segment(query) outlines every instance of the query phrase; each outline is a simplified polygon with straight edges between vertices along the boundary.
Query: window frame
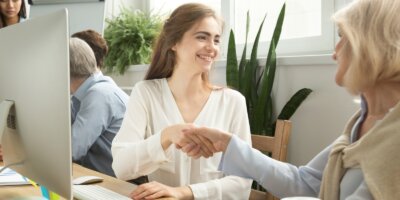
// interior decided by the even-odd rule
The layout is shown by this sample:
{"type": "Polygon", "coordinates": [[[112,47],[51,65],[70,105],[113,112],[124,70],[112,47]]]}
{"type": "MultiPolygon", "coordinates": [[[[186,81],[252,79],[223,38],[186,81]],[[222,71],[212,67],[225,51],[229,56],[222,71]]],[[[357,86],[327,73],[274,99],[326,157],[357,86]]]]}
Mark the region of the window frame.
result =
{"type": "MultiPolygon", "coordinates": [[[[325,54],[330,53],[333,51],[335,43],[335,30],[333,22],[331,21],[331,17],[334,12],[335,8],[335,1],[329,1],[321,0],[321,35],[319,36],[305,37],[289,39],[280,39],[277,49],[277,56],[291,56],[308,55],[325,54]]],[[[235,30],[234,23],[235,18],[234,7],[235,0],[221,0],[227,5],[223,5],[230,8],[230,12],[223,13],[226,24],[230,26],[225,28],[225,37],[229,37],[230,27],[233,27],[233,30],[235,30]]],[[[264,41],[259,41],[258,57],[266,57],[270,42],[264,41]]],[[[248,38],[248,50],[247,54],[250,55],[252,46],[254,38],[248,38]]],[[[244,43],[236,45],[237,53],[240,55],[244,47],[244,43]]],[[[222,52],[227,52],[227,46],[224,46],[224,51],[222,52]]],[[[227,38],[224,43],[227,44],[227,38]]],[[[258,29],[258,25],[253,27],[257,27],[258,29]]],[[[222,56],[226,58],[226,55],[222,56]]]]}
{"type": "MultiPolygon", "coordinates": [[[[335,26],[331,19],[332,14],[338,9],[335,8],[341,7],[349,2],[349,0],[337,0],[329,1],[321,0],[321,35],[319,36],[306,37],[290,39],[280,39],[277,50],[278,57],[285,56],[317,55],[326,54],[330,54],[334,49],[335,43],[337,39],[335,26]]],[[[227,49],[230,29],[235,30],[235,22],[234,24],[235,16],[235,0],[221,0],[221,8],[220,12],[225,22],[223,37],[220,48],[221,48],[221,55],[220,59],[225,60],[227,49]]],[[[269,42],[259,42],[258,57],[266,57],[269,46],[269,42]]],[[[151,5],[155,3],[154,0],[133,0],[139,2],[142,10],[151,11],[151,5]]],[[[252,41],[255,38],[248,38],[248,54],[250,57],[251,49],[253,45],[252,41]]],[[[238,56],[240,56],[245,44],[237,44],[236,48],[237,50],[238,56]]],[[[255,26],[251,28],[258,27],[259,26],[255,26]]]]}

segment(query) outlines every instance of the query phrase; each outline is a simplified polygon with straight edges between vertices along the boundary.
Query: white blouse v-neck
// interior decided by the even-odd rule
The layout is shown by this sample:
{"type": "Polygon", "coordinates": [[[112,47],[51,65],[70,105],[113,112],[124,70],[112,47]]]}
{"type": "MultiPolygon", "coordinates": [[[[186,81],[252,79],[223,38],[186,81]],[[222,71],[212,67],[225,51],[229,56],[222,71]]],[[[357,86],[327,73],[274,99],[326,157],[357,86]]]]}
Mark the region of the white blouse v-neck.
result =
{"type": "MultiPolygon", "coordinates": [[[[165,95],[164,101],[169,103],[171,106],[173,110],[170,114],[176,116],[176,120],[181,122],[178,123],[186,123],[181,113],[173,95],[172,92],[169,87],[168,83],[166,79],[160,79],[165,81],[162,81],[162,85],[163,91],[162,91],[165,95]]],[[[216,91],[214,89],[210,94],[207,100],[203,106],[203,107],[196,117],[193,121],[192,123],[195,124],[199,120],[201,120],[203,113],[205,113],[209,112],[208,105],[213,103],[213,97],[216,91]]]]}
{"type": "MultiPolygon", "coordinates": [[[[113,170],[118,178],[126,180],[133,179],[147,174],[151,181],[156,181],[171,186],[180,186],[189,185],[196,199],[248,199],[250,191],[251,180],[233,176],[225,176],[217,169],[221,159],[221,153],[214,154],[211,158],[192,159],[172,145],[164,152],[160,140],[160,132],[169,125],[185,123],[169,87],[166,79],[157,79],[138,82],[133,88],[122,125],[112,144],[113,170]]],[[[250,130],[245,102],[245,98],[238,92],[227,88],[213,90],[204,106],[193,123],[198,126],[205,126],[231,132],[251,144],[250,130]]]]}

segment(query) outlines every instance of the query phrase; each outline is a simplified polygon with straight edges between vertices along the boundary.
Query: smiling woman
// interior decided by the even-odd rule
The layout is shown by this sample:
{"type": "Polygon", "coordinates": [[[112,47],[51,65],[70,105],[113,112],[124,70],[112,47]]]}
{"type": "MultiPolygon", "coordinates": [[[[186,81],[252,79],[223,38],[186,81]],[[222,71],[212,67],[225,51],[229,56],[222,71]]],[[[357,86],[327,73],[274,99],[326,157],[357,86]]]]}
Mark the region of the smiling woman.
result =
{"type": "Polygon", "coordinates": [[[209,73],[220,52],[219,42],[223,27],[223,22],[213,9],[202,4],[190,3],[178,7],[166,21],[154,49],[152,61],[144,81],[137,83],[133,89],[122,125],[112,144],[113,164],[113,170],[118,178],[127,180],[147,175],[152,182],[141,185],[131,193],[131,197],[135,199],[151,199],[164,196],[184,199],[248,199],[251,181],[235,176],[224,176],[217,168],[221,157],[221,153],[213,155],[210,151],[197,149],[201,154],[210,159],[192,159],[179,150],[183,144],[181,130],[194,126],[189,124],[181,125],[174,125],[188,123],[200,126],[208,126],[235,133],[246,142],[250,143],[250,130],[247,116],[245,100],[240,93],[230,89],[213,86],[209,80],[209,73]]]}
{"type": "Polygon", "coordinates": [[[26,18],[26,11],[25,4],[24,0],[0,0],[0,28],[6,27],[7,26],[12,25],[25,20],[26,18]]]}

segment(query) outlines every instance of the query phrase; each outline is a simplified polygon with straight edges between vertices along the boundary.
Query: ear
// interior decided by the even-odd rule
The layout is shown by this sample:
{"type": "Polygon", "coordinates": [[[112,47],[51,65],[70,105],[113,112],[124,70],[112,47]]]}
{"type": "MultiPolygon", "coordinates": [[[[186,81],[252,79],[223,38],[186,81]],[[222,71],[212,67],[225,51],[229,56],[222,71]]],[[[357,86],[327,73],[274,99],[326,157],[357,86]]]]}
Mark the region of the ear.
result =
{"type": "Polygon", "coordinates": [[[173,51],[176,51],[177,47],[176,48],[177,44],[175,44],[175,45],[171,47],[172,52],[173,51]]]}

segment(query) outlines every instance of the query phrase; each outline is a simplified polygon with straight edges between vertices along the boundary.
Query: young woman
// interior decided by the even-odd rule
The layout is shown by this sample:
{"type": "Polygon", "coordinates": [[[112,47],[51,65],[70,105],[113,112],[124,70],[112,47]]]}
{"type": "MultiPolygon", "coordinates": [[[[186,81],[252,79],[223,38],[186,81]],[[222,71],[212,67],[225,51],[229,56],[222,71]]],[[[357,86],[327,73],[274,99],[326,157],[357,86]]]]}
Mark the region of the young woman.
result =
{"type": "Polygon", "coordinates": [[[208,75],[213,63],[219,55],[219,44],[223,26],[222,21],[211,8],[200,4],[185,4],[176,9],[165,23],[154,50],[153,59],[144,81],[137,83],[132,92],[122,126],[112,143],[113,167],[116,177],[127,180],[142,176],[147,175],[152,182],[140,185],[132,194],[133,199],[168,197],[174,197],[180,199],[247,199],[250,192],[251,180],[233,176],[225,176],[217,170],[221,157],[220,153],[214,155],[209,151],[200,150],[203,155],[210,158],[192,159],[178,149],[182,146],[173,145],[181,140],[180,130],[190,127],[190,125],[171,126],[175,124],[190,123],[201,126],[207,126],[237,133],[240,138],[250,143],[250,131],[244,97],[239,93],[230,89],[214,87],[209,81],[208,75]]]}
{"type": "MultiPolygon", "coordinates": [[[[333,18],[339,29],[340,40],[337,45],[333,57],[338,63],[338,68],[335,79],[337,84],[344,87],[352,94],[361,95],[362,99],[361,109],[350,119],[341,136],[306,165],[298,168],[292,165],[276,161],[253,149],[235,136],[217,129],[203,128],[186,131],[186,137],[194,133],[207,138],[213,143],[217,151],[225,151],[220,167],[224,173],[253,179],[260,183],[270,192],[280,198],[290,196],[312,196],[324,199],[397,199],[400,194],[400,103],[400,13],[400,1],[386,0],[356,0],[345,8],[337,12],[333,18]]],[[[190,153],[190,148],[185,150],[190,153]]]]}
{"type": "Polygon", "coordinates": [[[0,28],[1,28],[18,23],[24,21],[26,18],[26,11],[25,4],[24,0],[0,0],[0,28]]]}

